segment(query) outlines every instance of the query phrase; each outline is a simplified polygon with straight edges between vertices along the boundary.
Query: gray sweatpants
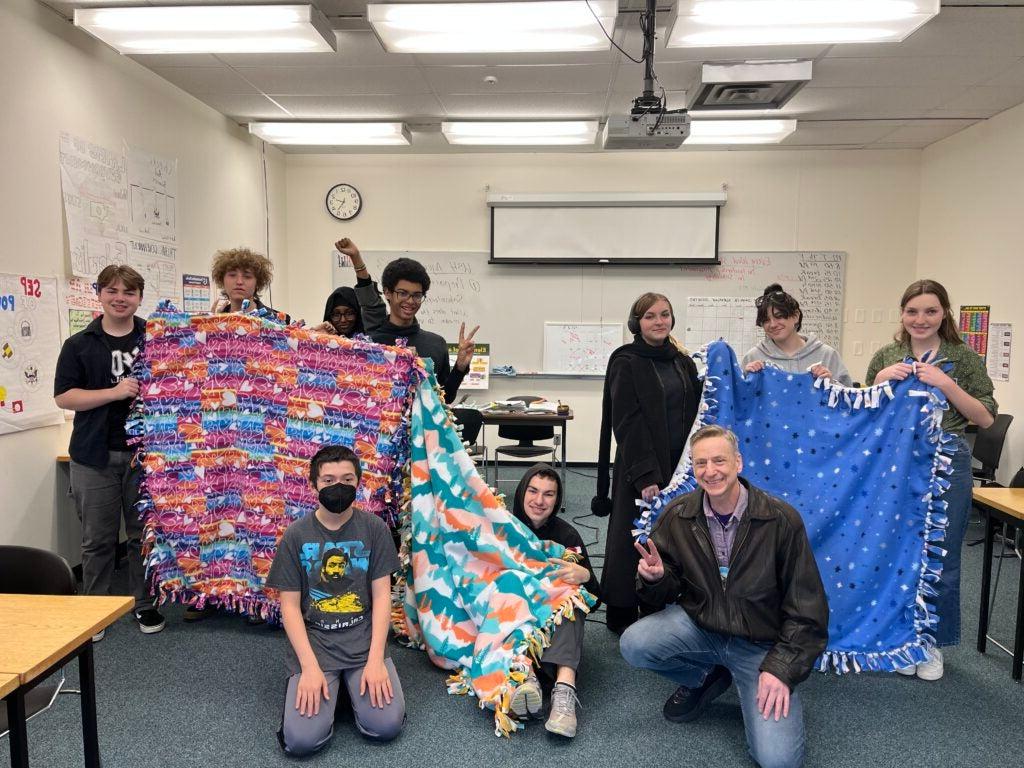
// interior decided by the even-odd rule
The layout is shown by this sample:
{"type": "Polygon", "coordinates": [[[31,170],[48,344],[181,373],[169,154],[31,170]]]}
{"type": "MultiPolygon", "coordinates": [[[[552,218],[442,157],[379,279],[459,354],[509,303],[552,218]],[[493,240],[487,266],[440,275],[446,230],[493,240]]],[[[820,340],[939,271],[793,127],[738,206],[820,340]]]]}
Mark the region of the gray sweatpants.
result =
{"type": "Polygon", "coordinates": [[[325,673],[331,699],[321,699],[319,713],[310,717],[303,716],[295,707],[297,689],[300,673],[289,676],[284,705],[283,719],[280,737],[283,748],[289,755],[306,756],[318,751],[331,739],[341,678],[343,678],[351,700],[357,728],[367,738],[378,741],[390,741],[400,733],[405,721],[405,705],[402,687],[392,660],[388,658],[384,661],[390,678],[393,695],[391,702],[382,708],[376,708],[371,705],[368,692],[360,697],[359,690],[362,667],[325,673]]]}
{"type": "Polygon", "coordinates": [[[544,650],[540,662],[553,679],[557,671],[557,667],[562,666],[577,670],[581,661],[586,615],[582,612],[576,612],[574,621],[564,620],[557,626],[552,634],[550,645],[544,650]]]}
{"type": "Polygon", "coordinates": [[[151,607],[154,601],[148,594],[141,554],[142,523],[135,505],[138,498],[141,467],[131,465],[132,451],[109,451],[109,464],[102,469],[70,462],[70,486],[82,527],[82,568],[85,593],[91,595],[109,595],[122,515],[125,525],[129,571],[129,588],[134,598],[137,610],[151,607]]]}

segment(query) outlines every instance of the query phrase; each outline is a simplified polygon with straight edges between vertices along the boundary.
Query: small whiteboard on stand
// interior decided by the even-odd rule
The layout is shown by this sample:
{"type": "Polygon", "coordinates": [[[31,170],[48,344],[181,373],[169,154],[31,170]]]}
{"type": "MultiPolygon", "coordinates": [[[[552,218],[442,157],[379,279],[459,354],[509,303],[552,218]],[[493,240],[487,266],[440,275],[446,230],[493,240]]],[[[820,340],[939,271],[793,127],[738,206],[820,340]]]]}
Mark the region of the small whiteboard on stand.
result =
{"type": "Polygon", "coordinates": [[[621,323],[556,323],[546,322],[544,332],[544,372],[555,374],[605,374],[610,354],[623,344],[623,327],[621,323]]]}

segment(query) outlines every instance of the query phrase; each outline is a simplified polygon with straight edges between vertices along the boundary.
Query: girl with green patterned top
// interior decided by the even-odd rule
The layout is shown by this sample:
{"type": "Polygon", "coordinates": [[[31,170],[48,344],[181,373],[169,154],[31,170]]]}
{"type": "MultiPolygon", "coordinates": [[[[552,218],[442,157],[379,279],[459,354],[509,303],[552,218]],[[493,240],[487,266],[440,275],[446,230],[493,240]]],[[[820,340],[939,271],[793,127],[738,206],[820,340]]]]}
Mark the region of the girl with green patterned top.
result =
{"type": "Polygon", "coordinates": [[[934,634],[936,647],[929,652],[929,661],[898,671],[927,680],[937,680],[943,675],[943,660],[939,647],[957,645],[960,640],[960,555],[969,517],[972,483],[970,447],[964,438],[965,428],[970,421],[982,428],[991,426],[998,408],[993,396],[994,387],[982,360],[959,336],[946,289],[936,281],[926,279],[914,282],[906,289],[901,300],[901,327],[893,342],[876,352],[869,365],[866,380],[868,385],[903,380],[914,374],[920,382],[940,390],[949,402],[949,409],[942,420],[942,429],[957,436],[951,462],[950,487],[943,495],[948,523],[944,543],[943,571],[934,600],[939,622],[934,634]]]}

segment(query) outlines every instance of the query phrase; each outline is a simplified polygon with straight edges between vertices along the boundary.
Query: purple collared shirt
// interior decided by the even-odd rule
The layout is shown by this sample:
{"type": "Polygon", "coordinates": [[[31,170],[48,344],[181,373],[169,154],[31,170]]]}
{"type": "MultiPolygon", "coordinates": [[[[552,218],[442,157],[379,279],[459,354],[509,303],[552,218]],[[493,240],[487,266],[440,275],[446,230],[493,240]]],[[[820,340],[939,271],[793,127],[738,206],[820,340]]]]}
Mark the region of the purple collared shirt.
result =
{"type": "Polygon", "coordinates": [[[735,540],[738,527],[746,508],[748,501],[748,493],[744,485],[740,484],[739,489],[739,495],[735,509],[724,526],[710,505],[709,496],[705,493],[703,499],[703,508],[717,559],[720,567],[728,568],[732,550],[735,540]]]}

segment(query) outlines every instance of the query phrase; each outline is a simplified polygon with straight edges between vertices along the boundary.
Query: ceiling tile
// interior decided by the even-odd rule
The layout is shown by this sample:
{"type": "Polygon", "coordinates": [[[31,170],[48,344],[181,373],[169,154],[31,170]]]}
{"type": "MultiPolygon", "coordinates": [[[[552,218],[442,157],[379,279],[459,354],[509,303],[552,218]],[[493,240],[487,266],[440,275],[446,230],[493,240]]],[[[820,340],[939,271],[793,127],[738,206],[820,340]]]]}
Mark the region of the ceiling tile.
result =
{"type": "Polygon", "coordinates": [[[154,72],[180,88],[194,95],[214,93],[231,94],[258,94],[259,90],[255,88],[232,69],[222,65],[215,67],[197,67],[193,66],[177,67],[164,67],[154,68],[154,72]]]}
{"type": "Polygon", "coordinates": [[[901,125],[901,121],[881,120],[879,121],[800,121],[795,132],[786,138],[782,143],[786,145],[814,146],[829,145],[862,145],[873,142],[890,133],[901,125]]]}
{"type": "Polygon", "coordinates": [[[376,94],[396,94],[429,93],[429,88],[419,69],[412,67],[352,67],[306,66],[284,67],[262,66],[258,67],[236,67],[237,72],[265,93],[303,95],[376,94]]]}
{"type": "Polygon", "coordinates": [[[399,119],[425,117],[443,118],[444,109],[435,97],[418,95],[315,95],[311,96],[297,95],[275,95],[270,96],[297,119],[399,119]]]}
{"type": "Polygon", "coordinates": [[[1016,87],[1000,87],[978,86],[963,90],[955,97],[943,103],[932,112],[929,116],[989,117],[997,113],[1024,103],[1024,84],[1016,87]]]}
{"type": "Polygon", "coordinates": [[[253,120],[282,120],[293,119],[289,113],[283,110],[266,97],[261,95],[223,94],[202,94],[195,97],[225,115],[240,122],[247,122],[253,120]]]}
{"type": "Polygon", "coordinates": [[[931,110],[936,109],[962,91],[964,87],[943,84],[917,87],[888,87],[862,88],[844,87],[824,88],[814,87],[813,80],[811,85],[798,92],[786,107],[786,114],[823,119],[894,119],[923,117],[931,110]]]}
{"type": "Polygon", "coordinates": [[[490,118],[499,119],[597,118],[603,114],[606,100],[606,94],[581,93],[577,94],[524,94],[486,95],[456,95],[444,97],[443,102],[451,118],[484,119],[490,118]]]}
{"type": "Polygon", "coordinates": [[[978,120],[940,120],[908,121],[877,141],[878,144],[904,144],[910,142],[922,142],[929,144],[942,139],[967,128],[978,120]]]}
{"type": "Polygon", "coordinates": [[[813,87],[831,87],[854,86],[879,87],[890,86],[897,83],[903,86],[912,86],[945,83],[961,85],[971,85],[985,81],[1011,68],[1019,59],[1010,56],[994,57],[975,57],[950,56],[946,57],[901,57],[824,59],[814,63],[812,81],[813,87]]]}
{"type": "Polygon", "coordinates": [[[558,93],[606,92],[608,88],[613,68],[611,64],[589,65],[569,65],[501,66],[491,67],[469,66],[423,67],[422,71],[431,88],[438,94],[488,94],[541,92],[558,93]],[[495,77],[497,81],[493,84],[484,83],[484,78],[489,76],[495,77]]]}

